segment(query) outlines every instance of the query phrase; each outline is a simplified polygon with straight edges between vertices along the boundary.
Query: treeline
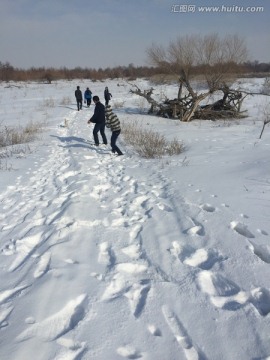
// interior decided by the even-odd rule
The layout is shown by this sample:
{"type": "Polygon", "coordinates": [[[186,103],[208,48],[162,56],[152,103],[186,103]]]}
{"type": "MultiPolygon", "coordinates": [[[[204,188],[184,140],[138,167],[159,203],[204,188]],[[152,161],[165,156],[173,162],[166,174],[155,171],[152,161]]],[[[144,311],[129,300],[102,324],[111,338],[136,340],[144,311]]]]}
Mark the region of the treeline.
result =
{"type": "MultiPolygon", "coordinates": [[[[147,78],[164,73],[164,70],[157,67],[137,66],[130,64],[127,66],[120,66],[112,68],[104,68],[95,69],[78,67],[71,69],[64,67],[58,69],[54,68],[37,67],[32,67],[28,69],[22,69],[13,67],[9,62],[3,63],[0,60],[0,81],[10,82],[11,81],[38,81],[50,83],[53,81],[58,80],[89,79],[93,81],[103,80],[105,79],[126,78],[131,80],[138,78],[147,78]]],[[[247,62],[240,65],[232,64],[233,72],[237,72],[243,75],[254,74],[254,75],[259,74],[270,73],[270,63],[261,63],[257,61],[247,62]]],[[[193,69],[193,73],[197,75],[201,74],[202,68],[198,67],[193,69]]]]}
{"type": "Polygon", "coordinates": [[[0,81],[40,81],[50,83],[53,81],[58,80],[88,79],[95,81],[111,78],[111,79],[120,78],[126,78],[133,79],[137,78],[150,77],[160,72],[158,68],[153,67],[139,66],[135,66],[131,64],[127,66],[120,66],[112,68],[97,69],[77,67],[72,69],[69,69],[65,67],[59,68],[32,67],[26,70],[13,67],[9,62],[4,63],[0,62],[0,81]]]}

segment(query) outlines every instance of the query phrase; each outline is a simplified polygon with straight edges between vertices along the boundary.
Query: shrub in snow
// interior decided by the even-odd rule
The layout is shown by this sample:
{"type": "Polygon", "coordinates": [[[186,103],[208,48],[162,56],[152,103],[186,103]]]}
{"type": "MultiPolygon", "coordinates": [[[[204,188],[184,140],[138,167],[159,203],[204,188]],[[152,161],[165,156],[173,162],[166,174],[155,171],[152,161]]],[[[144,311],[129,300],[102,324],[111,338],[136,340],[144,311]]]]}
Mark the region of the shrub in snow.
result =
{"type": "Polygon", "coordinates": [[[146,129],[141,126],[136,122],[129,124],[125,124],[122,126],[123,134],[125,141],[131,145],[135,148],[139,155],[145,158],[159,158],[165,155],[177,155],[183,152],[184,148],[183,144],[179,141],[175,139],[168,141],[162,134],[146,129]]]}

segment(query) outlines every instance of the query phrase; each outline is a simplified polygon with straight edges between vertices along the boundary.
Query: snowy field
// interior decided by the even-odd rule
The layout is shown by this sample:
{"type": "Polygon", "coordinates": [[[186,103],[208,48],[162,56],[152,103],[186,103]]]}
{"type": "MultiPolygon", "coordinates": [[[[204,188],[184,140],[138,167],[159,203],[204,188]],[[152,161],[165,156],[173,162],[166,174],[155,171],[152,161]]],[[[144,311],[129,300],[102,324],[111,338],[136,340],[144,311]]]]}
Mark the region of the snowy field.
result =
{"type": "MultiPolygon", "coordinates": [[[[270,125],[266,126],[262,139],[258,140],[262,127],[262,110],[270,97],[248,96],[243,105],[250,116],[240,121],[195,121],[187,123],[144,115],[145,102],[129,92],[130,86],[122,80],[92,83],[81,81],[61,81],[49,85],[32,83],[0,84],[0,126],[25,125],[31,121],[47,124],[38,139],[9,158],[1,158],[0,185],[0,360],[110,360],[133,359],[162,360],[270,360],[270,125]],[[103,100],[103,90],[107,85],[113,96],[111,104],[123,124],[138,120],[142,126],[164,134],[169,139],[176,138],[184,142],[185,152],[178,156],[147,160],[139,157],[120,135],[118,144],[125,155],[121,157],[111,156],[109,147],[93,148],[92,127],[86,123],[93,113],[94,105],[77,112],[74,95],[77,84],[83,91],[88,87],[103,100]]],[[[251,91],[260,91],[264,79],[247,79],[239,82],[242,87],[251,91]]],[[[155,96],[160,100],[164,95],[176,97],[176,86],[156,86],[155,96]]],[[[150,88],[146,81],[137,82],[141,88],[150,88]]]]}

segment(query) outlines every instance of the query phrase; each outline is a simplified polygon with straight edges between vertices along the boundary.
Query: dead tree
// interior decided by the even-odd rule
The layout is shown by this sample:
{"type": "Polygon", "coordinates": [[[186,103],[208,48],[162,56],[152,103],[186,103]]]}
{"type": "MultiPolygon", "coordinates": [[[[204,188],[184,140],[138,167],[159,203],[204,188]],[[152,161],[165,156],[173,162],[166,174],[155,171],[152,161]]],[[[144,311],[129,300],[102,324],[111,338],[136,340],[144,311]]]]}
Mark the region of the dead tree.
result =
{"type": "Polygon", "coordinates": [[[149,102],[150,106],[148,113],[154,114],[165,117],[174,119],[178,119],[185,122],[190,121],[195,118],[198,119],[213,119],[211,120],[226,118],[239,118],[244,117],[245,112],[241,112],[241,106],[244,99],[247,95],[243,96],[240,91],[229,89],[227,86],[219,90],[223,92],[223,97],[211,104],[203,105],[199,104],[210,95],[210,91],[197,95],[190,86],[190,92],[179,99],[178,98],[172,99],[167,99],[163,102],[159,103],[153,98],[153,93],[154,89],[144,90],[142,91],[137,85],[133,85],[133,89],[130,90],[131,93],[141,96],[149,102]]]}
{"type": "Polygon", "coordinates": [[[146,99],[150,104],[151,105],[149,110],[148,113],[151,114],[155,112],[158,108],[162,107],[163,106],[159,104],[151,97],[154,89],[152,88],[143,91],[135,84],[129,84],[135,89],[131,89],[130,92],[137,95],[142,97],[146,99]]]}
{"type": "Polygon", "coordinates": [[[182,121],[190,121],[194,118],[205,118],[206,113],[212,118],[218,117],[218,111],[223,118],[226,114],[230,117],[239,116],[242,103],[244,98],[240,92],[230,89],[229,85],[238,69],[237,64],[243,61],[246,55],[246,48],[244,42],[237,35],[225,37],[221,40],[217,34],[202,37],[196,35],[179,38],[175,41],[170,43],[167,49],[160,46],[153,45],[147,52],[152,64],[164,70],[164,73],[169,73],[177,75],[179,83],[178,93],[176,99],[166,99],[162,104],[155,101],[153,97],[153,88],[143,91],[137,87],[131,90],[132,93],[142,96],[149,102],[151,106],[149,112],[172,118],[178,118],[182,121]],[[192,77],[198,68],[206,86],[207,91],[201,92],[195,91],[195,87],[191,82],[192,77]],[[219,91],[223,91],[223,97],[219,101],[207,106],[201,106],[202,101],[219,91]]]}

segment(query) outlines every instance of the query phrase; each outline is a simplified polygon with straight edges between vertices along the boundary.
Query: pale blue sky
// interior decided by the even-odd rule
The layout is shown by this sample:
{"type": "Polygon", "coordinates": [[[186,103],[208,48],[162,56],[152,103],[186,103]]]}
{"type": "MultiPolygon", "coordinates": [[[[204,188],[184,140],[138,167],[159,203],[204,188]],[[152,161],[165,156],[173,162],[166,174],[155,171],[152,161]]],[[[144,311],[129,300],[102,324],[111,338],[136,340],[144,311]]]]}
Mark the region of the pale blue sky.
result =
{"type": "Polygon", "coordinates": [[[250,60],[257,60],[270,63],[270,0],[223,0],[203,1],[169,0],[22,0],[0,0],[0,62],[9,61],[13,66],[24,68],[43,66],[64,67],[72,68],[77,66],[94,68],[133,64],[138,65],[147,65],[146,49],[153,43],[164,45],[182,35],[218,33],[224,35],[237,33],[246,39],[250,60]],[[263,12],[215,12],[203,13],[199,11],[199,6],[223,6],[230,10],[232,6],[247,7],[263,7],[263,12]],[[185,12],[183,5],[195,5],[195,12],[191,8],[185,12]]]}

